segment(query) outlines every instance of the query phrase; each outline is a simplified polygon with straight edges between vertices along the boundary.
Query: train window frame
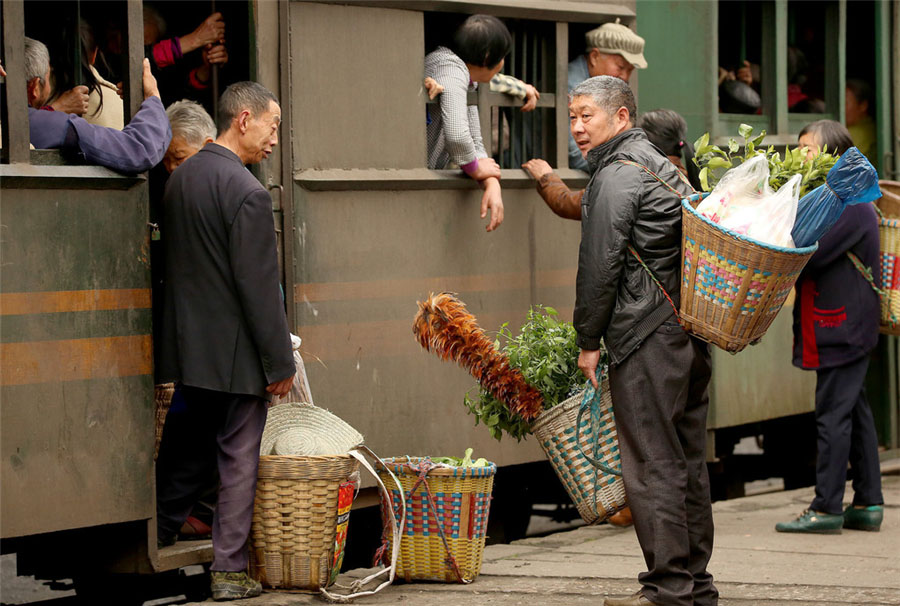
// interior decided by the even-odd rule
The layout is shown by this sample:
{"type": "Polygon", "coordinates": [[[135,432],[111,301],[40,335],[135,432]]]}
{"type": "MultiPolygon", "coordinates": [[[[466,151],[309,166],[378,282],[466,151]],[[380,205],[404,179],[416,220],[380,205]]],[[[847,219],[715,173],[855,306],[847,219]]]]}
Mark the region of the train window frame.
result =
{"type": "MultiPolygon", "coordinates": [[[[626,5],[559,3],[553,0],[534,0],[526,6],[517,6],[503,0],[475,2],[464,0],[357,0],[350,5],[409,10],[421,13],[423,19],[430,13],[490,14],[507,21],[545,22],[550,31],[547,43],[548,65],[555,64],[547,91],[542,90],[538,106],[550,115],[549,140],[545,146],[548,153],[546,159],[557,174],[573,187],[584,187],[589,177],[584,171],[568,168],[568,146],[569,130],[568,105],[569,24],[598,25],[618,19],[625,25],[633,28],[636,18],[634,10],[626,5]]],[[[428,170],[424,156],[420,168],[390,169],[338,169],[302,168],[294,172],[294,181],[304,189],[312,191],[468,189],[479,188],[478,184],[457,170],[428,170]]],[[[470,104],[477,105],[483,134],[492,133],[491,113],[494,108],[510,107],[517,112],[522,103],[520,99],[503,94],[491,92],[488,86],[479,86],[478,92],[470,94],[470,104]]],[[[534,187],[534,180],[519,167],[501,168],[502,188],[527,189],[534,187]]],[[[347,4],[346,0],[291,0],[295,2],[312,1],[322,4],[347,4]]],[[[423,120],[421,135],[425,138],[425,124],[423,120]]]]}
{"type": "MultiPolygon", "coordinates": [[[[24,73],[24,51],[25,25],[24,2],[3,2],[2,6],[3,38],[2,49],[2,63],[8,75],[3,80],[3,97],[0,109],[3,128],[0,155],[0,175],[6,187],[65,188],[69,187],[126,188],[146,177],[123,175],[102,166],[68,163],[58,150],[36,150],[31,148],[25,81],[12,75],[24,73]]],[[[137,113],[143,100],[142,67],[143,55],[143,10],[141,0],[125,0],[119,3],[123,9],[126,25],[123,32],[127,75],[123,84],[126,123],[137,113]]]]}
{"type": "MultiPolygon", "coordinates": [[[[790,112],[787,105],[788,89],[788,76],[787,72],[789,21],[788,0],[773,0],[762,3],[762,23],[774,23],[774,27],[762,28],[762,54],[761,65],[773,67],[761,70],[761,94],[762,110],[760,114],[737,114],[723,113],[716,108],[715,115],[716,141],[721,143],[734,136],[740,123],[748,123],[757,131],[767,130],[766,142],[776,145],[796,145],[796,134],[809,122],[822,119],[829,119],[844,122],[844,94],[846,65],[846,0],[829,0],[825,8],[826,39],[837,41],[826,46],[825,73],[825,102],[827,111],[823,113],[802,113],[790,112]]],[[[720,17],[717,3],[714,7],[717,25],[720,17]]],[[[719,62],[717,48],[715,62],[719,62]]]]}

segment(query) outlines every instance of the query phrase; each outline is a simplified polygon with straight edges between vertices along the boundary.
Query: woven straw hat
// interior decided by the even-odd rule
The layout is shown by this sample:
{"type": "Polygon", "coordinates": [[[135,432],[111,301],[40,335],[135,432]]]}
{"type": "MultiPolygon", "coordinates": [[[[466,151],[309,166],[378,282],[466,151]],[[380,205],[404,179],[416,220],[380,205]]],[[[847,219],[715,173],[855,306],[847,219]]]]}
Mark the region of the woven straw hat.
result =
{"type": "Polygon", "coordinates": [[[645,42],[643,38],[639,36],[626,26],[619,23],[619,19],[614,23],[607,23],[588,32],[585,36],[588,49],[597,48],[601,53],[612,54],[619,54],[636,67],[644,69],[648,66],[643,54],[645,42]]]}
{"type": "Polygon", "coordinates": [[[269,409],[260,447],[260,455],[301,455],[305,456],[346,454],[351,448],[362,443],[364,439],[362,435],[339,417],[312,404],[291,402],[275,405],[269,409]]]}

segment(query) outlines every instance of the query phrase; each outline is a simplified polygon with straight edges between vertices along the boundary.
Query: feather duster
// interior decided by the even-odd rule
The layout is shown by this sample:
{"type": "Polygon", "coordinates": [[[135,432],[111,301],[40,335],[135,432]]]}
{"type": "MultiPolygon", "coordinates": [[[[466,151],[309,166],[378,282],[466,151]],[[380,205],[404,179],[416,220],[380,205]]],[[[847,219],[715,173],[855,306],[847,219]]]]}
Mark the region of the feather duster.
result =
{"type": "Polygon", "coordinates": [[[465,304],[452,293],[443,292],[436,295],[432,293],[426,301],[418,302],[419,310],[415,318],[413,331],[422,347],[438,355],[441,359],[455,361],[471,373],[476,380],[499,400],[507,405],[510,411],[530,421],[542,411],[543,399],[539,391],[526,382],[521,372],[510,366],[507,356],[496,350],[493,343],[478,325],[474,316],[466,310],[465,304]]]}

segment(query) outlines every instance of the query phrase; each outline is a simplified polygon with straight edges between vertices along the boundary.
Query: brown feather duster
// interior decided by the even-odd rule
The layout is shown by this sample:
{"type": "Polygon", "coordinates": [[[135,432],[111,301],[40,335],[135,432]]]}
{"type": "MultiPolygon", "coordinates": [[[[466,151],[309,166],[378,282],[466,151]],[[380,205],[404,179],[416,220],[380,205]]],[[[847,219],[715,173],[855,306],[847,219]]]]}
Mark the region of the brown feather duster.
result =
{"type": "Polygon", "coordinates": [[[511,367],[506,356],[495,349],[494,344],[478,325],[474,316],[466,310],[465,304],[452,293],[443,292],[436,295],[432,293],[425,302],[418,302],[419,310],[414,321],[413,331],[422,347],[438,355],[441,359],[455,361],[469,371],[482,386],[499,400],[507,405],[511,412],[529,421],[542,411],[543,399],[539,391],[526,382],[521,372],[511,367]]]}

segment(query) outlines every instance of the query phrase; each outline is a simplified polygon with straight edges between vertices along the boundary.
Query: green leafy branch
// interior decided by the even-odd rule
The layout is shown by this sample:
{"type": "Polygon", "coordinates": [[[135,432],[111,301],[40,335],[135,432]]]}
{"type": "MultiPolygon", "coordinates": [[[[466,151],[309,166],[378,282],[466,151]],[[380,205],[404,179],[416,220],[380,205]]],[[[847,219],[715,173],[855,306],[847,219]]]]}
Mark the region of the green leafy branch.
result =
{"type": "MultiPolygon", "coordinates": [[[[507,323],[502,325],[494,345],[508,357],[510,366],[519,370],[529,384],[541,391],[544,401],[544,409],[552,408],[578,391],[583,381],[577,362],[580,351],[576,343],[576,332],[572,324],[558,320],[558,312],[552,307],[536,306],[529,310],[526,322],[517,336],[513,336],[507,323]]],[[[484,424],[495,439],[500,440],[504,433],[520,440],[530,432],[530,424],[518,416],[510,413],[506,405],[499,401],[483,389],[477,387],[478,395],[466,394],[464,400],[469,412],[476,416],[476,424],[484,424]]],[[[606,351],[601,351],[601,365],[607,364],[606,351]]]]}
{"type": "Polygon", "coordinates": [[[742,123],[738,129],[738,134],[743,140],[743,146],[734,138],[729,138],[726,150],[709,143],[710,136],[707,132],[694,143],[695,152],[694,161],[700,170],[699,178],[704,191],[711,191],[726,172],[758,155],[763,155],[767,158],[770,173],[769,186],[774,190],[780,189],[791,177],[797,174],[802,175],[800,190],[801,197],[811,190],[823,184],[827,174],[839,156],[828,153],[826,145],[819,154],[807,161],[807,147],[786,150],[783,160],[778,151],[771,145],[766,148],[760,147],[766,135],[765,129],[757,136],[753,137],[753,127],[742,123]],[[743,148],[743,155],[738,153],[743,148]]]}

